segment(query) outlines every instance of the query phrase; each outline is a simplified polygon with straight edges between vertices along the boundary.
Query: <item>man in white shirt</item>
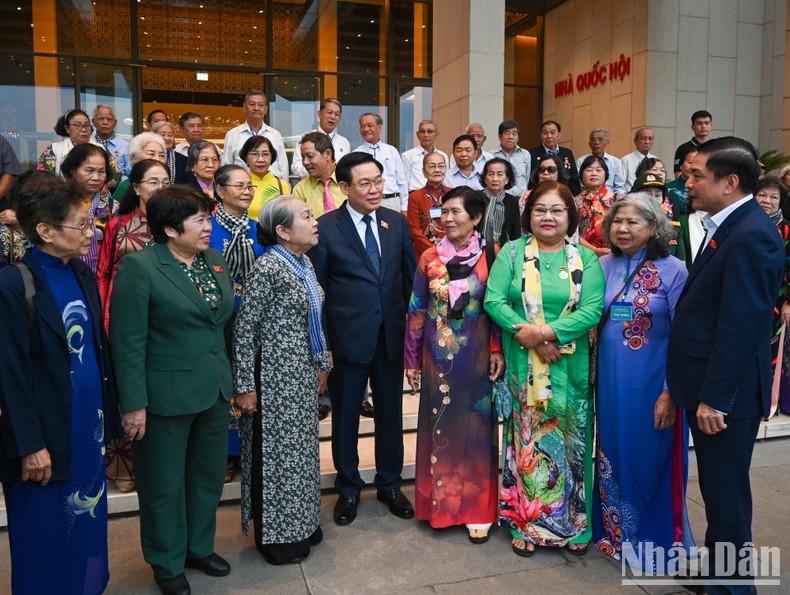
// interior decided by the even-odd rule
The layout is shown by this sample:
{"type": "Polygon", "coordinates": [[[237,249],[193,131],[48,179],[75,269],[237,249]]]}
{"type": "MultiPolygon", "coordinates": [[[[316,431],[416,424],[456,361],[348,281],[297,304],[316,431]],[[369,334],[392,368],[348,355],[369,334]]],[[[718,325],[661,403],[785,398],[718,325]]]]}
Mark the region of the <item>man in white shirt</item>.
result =
{"type": "Polygon", "coordinates": [[[499,125],[498,134],[500,145],[499,149],[493,152],[493,156],[502,158],[511,163],[515,177],[512,188],[507,191],[518,197],[527,189],[531,172],[531,156],[529,152],[518,145],[520,130],[518,123],[514,120],[505,120],[499,125]]]}
{"type": "Polygon", "coordinates": [[[611,155],[606,152],[609,142],[609,135],[608,131],[602,128],[596,128],[591,131],[589,138],[589,146],[592,152],[579,157],[576,161],[577,170],[581,170],[581,165],[585,159],[593,155],[604,160],[609,170],[609,175],[605,184],[608,188],[617,194],[623,194],[625,191],[624,187],[625,179],[623,174],[621,160],[611,155]]]}
{"type": "Polygon", "coordinates": [[[289,171],[287,157],[282,135],[275,129],[264,123],[264,119],[268,111],[268,101],[262,90],[252,89],[246,93],[243,107],[248,119],[244,123],[229,130],[225,137],[222,164],[235,164],[246,168],[246,164],[239,158],[239,152],[246,141],[253,136],[264,136],[270,140],[277,153],[277,160],[270,166],[270,170],[275,177],[287,180],[289,171]]]}
{"type": "Polygon", "coordinates": [[[409,192],[423,188],[427,182],[423,169],[423,161],[425,156],[431,153],[436,152],[442,155],[445,161],[445,165],[449,164],[447,154],[436,148],[435,143],[439,133],[437,124],[431,119],[420,121],[416,134],[419,144],[418,146],[403,153],[402,155],[403,167],[406,177],[409,192]]]}
{"type": "MultiPolygon", "coordinates": [[[[319,122],[318,128],[309,132],[321,132],[327,135],[332,142],[335,158],[335,162],[339,161],[343,156],[351,152],[349,140],[337,132],[338,127],[342,117],[342,105],[338,99],[332,98],[326,98],[321,103],[317,115],[319,122]]],[[[305,179],[309,175],[302,162],[302,158],[300,146],[297,146],[293,156],[291,167],[291,173],[295,176],[305,179]]],[[[300,135],[300,138],[305,135],[300,135]]]]}
{"type": "Polygon", "coordinates": [[[635,150],[622,158],[621,161],[624,178],[625,178],[624,191],[629,192],[636,178],[636,170],[641,162],[646,158],[656,158],[656,156],[650,152],[654,142],[654,133],[650,128],[642,127],[637,130],[634,137],[635,150]]]}
{"type": "Polygon", "coordinates": [[[190,145],[203,139],[203,119],[201,115],[195,112],[185,112],[179,119],[179,128],[185,140],[176,145],[175,151],[185,156],[188,156],[188,149],[190,145]]]}
{"type": "Polygon", "coordinates": [[[359,120],[360,128],[360,134],[365,142],[353,151],[371,154],[383,167],[383,176],[385,183],[381,205],[396,211],[401,211],[405,217],[408,207],[408,188],[406,184],[406,179],[400,154],[395,147],[384,142],[380,138],[383,122],[382,118],[377,114],[368,112],[362,115],[359,120]]]}

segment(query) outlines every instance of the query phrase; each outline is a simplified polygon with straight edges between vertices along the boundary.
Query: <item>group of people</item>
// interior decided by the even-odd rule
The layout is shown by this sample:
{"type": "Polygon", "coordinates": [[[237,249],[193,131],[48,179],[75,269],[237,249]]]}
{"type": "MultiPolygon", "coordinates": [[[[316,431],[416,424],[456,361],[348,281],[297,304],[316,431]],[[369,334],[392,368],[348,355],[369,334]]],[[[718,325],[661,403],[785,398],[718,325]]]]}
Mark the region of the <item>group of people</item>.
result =
{"type": "MultiPolygon", "coordinates": [[[[16,176],[0,221],[13,238],[0,273],[0,329],[11,365],[0,378],[0,473],[8,510],[13,592],[102,592],[108,583],[105,451],[119,489],[138,489],[143,554],[164,594],[190,593],[185,567],[224,577],[232,568],[214,549],[217,505],[236,460],[242,472],[242,530],[254,526],[255,545],[270,564],[300,561],[321,541],[318,433],[322,394],[331,400],[332,450],[338,496],[332,517],[339,526],[354,522],[365,483],[359,472],[358,434],[368,386],[372,389],[377,497],[396,517],[422,519],[437,529],[462,525],[475,545],[485,543],[494,522],[510,531],[513,553],[528,558],[539,548],[562,548],[583,556],[591,545],[618,560],[647,543],[696,551],[684,507],[689,427],[693,436],[708,524],[704,545],[751,542],[750,458],[759,420],[771,414],[782,388],[788,286],[790,226],[782,216],[787,187],[777,178],[763,177],[752,145],[732,137],[694,142],[675,158],[680,182],[666,184],[667,170],[649,151],[653,132],[642,127],[634,139],[641,158],[612,159],[605,129],[590,133],[591,153],[577,160],[559,144],[560,123],[544,122],[540,147],[528,152],[518,146],[519,126],[512,120],[500,124],[498,151],[487,153],[483,127],[473,123],[453,144],[452,159],[434,147],[439,128],[430,119],[419,123],[418,147],[401,155],[381,140],[382,119],[372,112],[359,118],[364,143],[354,150],[336,130],[343,113],[339,100],[325,99],[318,110],[319,128],[303,135],[290,171],[303,178],[291,191],[282,136],[263,122],[268,106],[264,93],[251,89],[243,102],[248,121],[228,132],[223,150],[202,137],[202,118],[190,111],[178,121],[186,142],[175,146],[175,129],[161,110],[147,116],[151,131],[137,135],[125,149],[113,133],[111,107],[66,112],[55,129],[66,138],[43,152],[39,170],[16,176]],[[402,384],[404,375],[419,399],[414,506],[401,490],[403,461],[402,384]],[[37,571],[43,535],[52,572],[37,571]],[[503,421],[501,478],[498,421],[503,421]]],[[[666,573],[665,559],[647,558],[640,563],[643,572],[666,573]]]]}

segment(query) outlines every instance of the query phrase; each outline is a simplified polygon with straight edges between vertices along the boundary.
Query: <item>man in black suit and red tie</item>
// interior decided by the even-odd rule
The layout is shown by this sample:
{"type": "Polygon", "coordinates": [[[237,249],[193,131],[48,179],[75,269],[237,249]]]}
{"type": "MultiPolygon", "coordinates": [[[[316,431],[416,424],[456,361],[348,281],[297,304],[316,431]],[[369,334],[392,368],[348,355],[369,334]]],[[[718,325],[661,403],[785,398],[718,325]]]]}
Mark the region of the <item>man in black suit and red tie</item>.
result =
{"type": "Polygon", "coordinates": [[[529,150],[532,160],[531,167],[531,171],[536,171],[538,164],[537,160],[541,156],[547,154],[552,154],[557,156],[566,169],[569,178],[568,186],[574,196],[578,195],[581,191],[581,184],[579,178],[575,160],[573,153],[570,149],[559,146],[559,142],[561,135],[561,126],[558,121],[548,120],[542,123],[540,132],[541,140],[541,144],[529,150]]]}
{"type": "Polygon", "coordinates": [[[347,525],[355,519],[360,493],[365,484],[359,473],[358,438],[360,409],[368,378],[373,392],[374,406],[376,474],[374,481],[378,499],[388,504],[390,512],[402,518],[413,518],[414,512],[411,504],[401,491],[403,455],[402,410],[403,354],[406,313],[416,267],[415,252],[405,217],[398,212],[380,208],[384,185],[382,165],[368,153],[351,152],[338,162],[335,174],[341,190],[349,198],[341,207],[318,218],[319,244],[309,252],[318,280],[325,292],[325,312],[327,336],[334,364],[329,383],[332,405],[332,441],[333,459],[337,474],[335,485],[340,495],[333,512],[336,524],[347,525]]]}
{"type": "Polygon", "coordinates": [[[670,334],[667,379],[671,398],[686,411],[697,457],[700,488],[705,505],[707,524],[705,545],[709,550],[710,584],[704,585],[707,594],[752,592],[753,586],[739,568],[716,568],[727,561],[720,555],[724,548],[733,546],[736,553],[751,540],[752,503],[749,476],[752,453],[761,419],[768,416],[770,405],[770,341],[774,304],[782,280],[785,257],[783,243],[775,226],[752,197],[761,173],[753,145],[741,139],[724,136],[701,145],[691,165],[691,174],[686,184],[692,206],[709,214],[704,218],[707,234],[678,302],[670,334]]]}

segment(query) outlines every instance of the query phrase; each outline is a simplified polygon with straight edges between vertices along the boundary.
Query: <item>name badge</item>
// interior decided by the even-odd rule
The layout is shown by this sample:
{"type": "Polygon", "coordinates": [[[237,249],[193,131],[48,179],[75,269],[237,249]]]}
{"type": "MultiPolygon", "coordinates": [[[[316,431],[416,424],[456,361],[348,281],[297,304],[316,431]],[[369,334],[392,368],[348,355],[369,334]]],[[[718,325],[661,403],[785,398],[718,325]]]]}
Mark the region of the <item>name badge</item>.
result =
{"type": "Polygon", "coordinates": [[[628,321],[633,321],[633,307],[632,303],[626,302],[615,302],[611,304],[611,320],[628,321]]]}
{"type": "Polygon", "coordinates": [[[434,207],[430,208],[430,216],[432,219],[436,219],[440,218],[441,214],[441,207],[434,207]]]}

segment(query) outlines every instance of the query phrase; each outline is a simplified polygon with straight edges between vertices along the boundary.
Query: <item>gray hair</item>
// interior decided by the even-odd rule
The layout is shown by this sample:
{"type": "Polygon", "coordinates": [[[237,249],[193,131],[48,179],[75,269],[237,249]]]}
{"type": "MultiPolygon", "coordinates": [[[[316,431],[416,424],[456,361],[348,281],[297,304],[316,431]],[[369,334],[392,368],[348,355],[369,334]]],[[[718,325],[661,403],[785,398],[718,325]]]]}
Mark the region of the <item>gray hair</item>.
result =
{"type": "Polygon", "coordinates": [[[129,142],[128,151],[129,157],[132,163],[136,163],[142,159],[142,151],[150,142],[157,142],[166,153],[166,146],[163,138],[153,132],[144,132],[133,137],[129,142]]]}
{"type": "Polygon", "coordinates": [[[303,204],[303,200],[292,194],[278,196],[268,201],[263,207],[259,213],[259,221],[261,234],[265,245],[271,246],[281,242],[276,230],[279,225],[289,229],[293,224],[295,217],[295,212],[289,205],[295,200],[303,204]]]}
{"type": "Polygon", "coordinates": [[[251,96],[263,96],[265,102],[268,106],[268,100],[265,94],[262,90],[258,89],[251,89],[246,92],[243,102],[245,105],[251,96]]]}
{"type": "Polygon", "coordinates": [[[375,118],[376,121],[378,125],[382,125],[383,127],[383,120],[379,114],[371,112],[366,112],[361,115],[359,119],[360,123],[362,118],[370,116],[371,117],[375,118]]]}
{"type": "Polygon", "coordinates": [[[597,133],[603,133],[604,137],[604,139],[608,141],[609,139],[609,133],[606,129],[600,128],[595,128],[590,132],[590,136],[591,136],[597,133]]]}
{"type": "Polygon", "coordinates": [[[105,104],[97,104],[93,110],[92,109],[92,114],[91,118],[94,119],[96,118],[100,109],[104,108],[105,109],[109,109],[112,113],[114,119],[116,115],[113,107],[109,105],[105,104]]]}
{"type": "Polygon", "coordinates": [[[155,123],[150,132],[157,133],[165,126],[169,126],[175,135],[175,127],[169,121],[165,120],[166,121],[159,121],[155,123]]]}
{"type": "Polygon", "coordinates": [[[199,140],[188,147],[188,168],[192,169],[197,162],[200,152],[207,147],[213,149],[216,154],[217,159],[221,158],[217,147],[212,142],[205,140],[199,140]]]}
{"type": "MultiPolygon", "coordinates": [[[[607,242],[611,243],[610,236],[610,231],[613,220],[621,208],[627,206],[633,206],[637,211],[647,222],[656,224],[656,230],[653,236],[656,242],[663,245],[668,252],[669,243],[675,236],[670,220],[660,204],[649,194],[645,192],[634,192],[625,195],[614,202],[603,220],[602,229],[603,235],[607,242]]],[[[617,247],[613,246],[613,251],[617,247]]]]}

